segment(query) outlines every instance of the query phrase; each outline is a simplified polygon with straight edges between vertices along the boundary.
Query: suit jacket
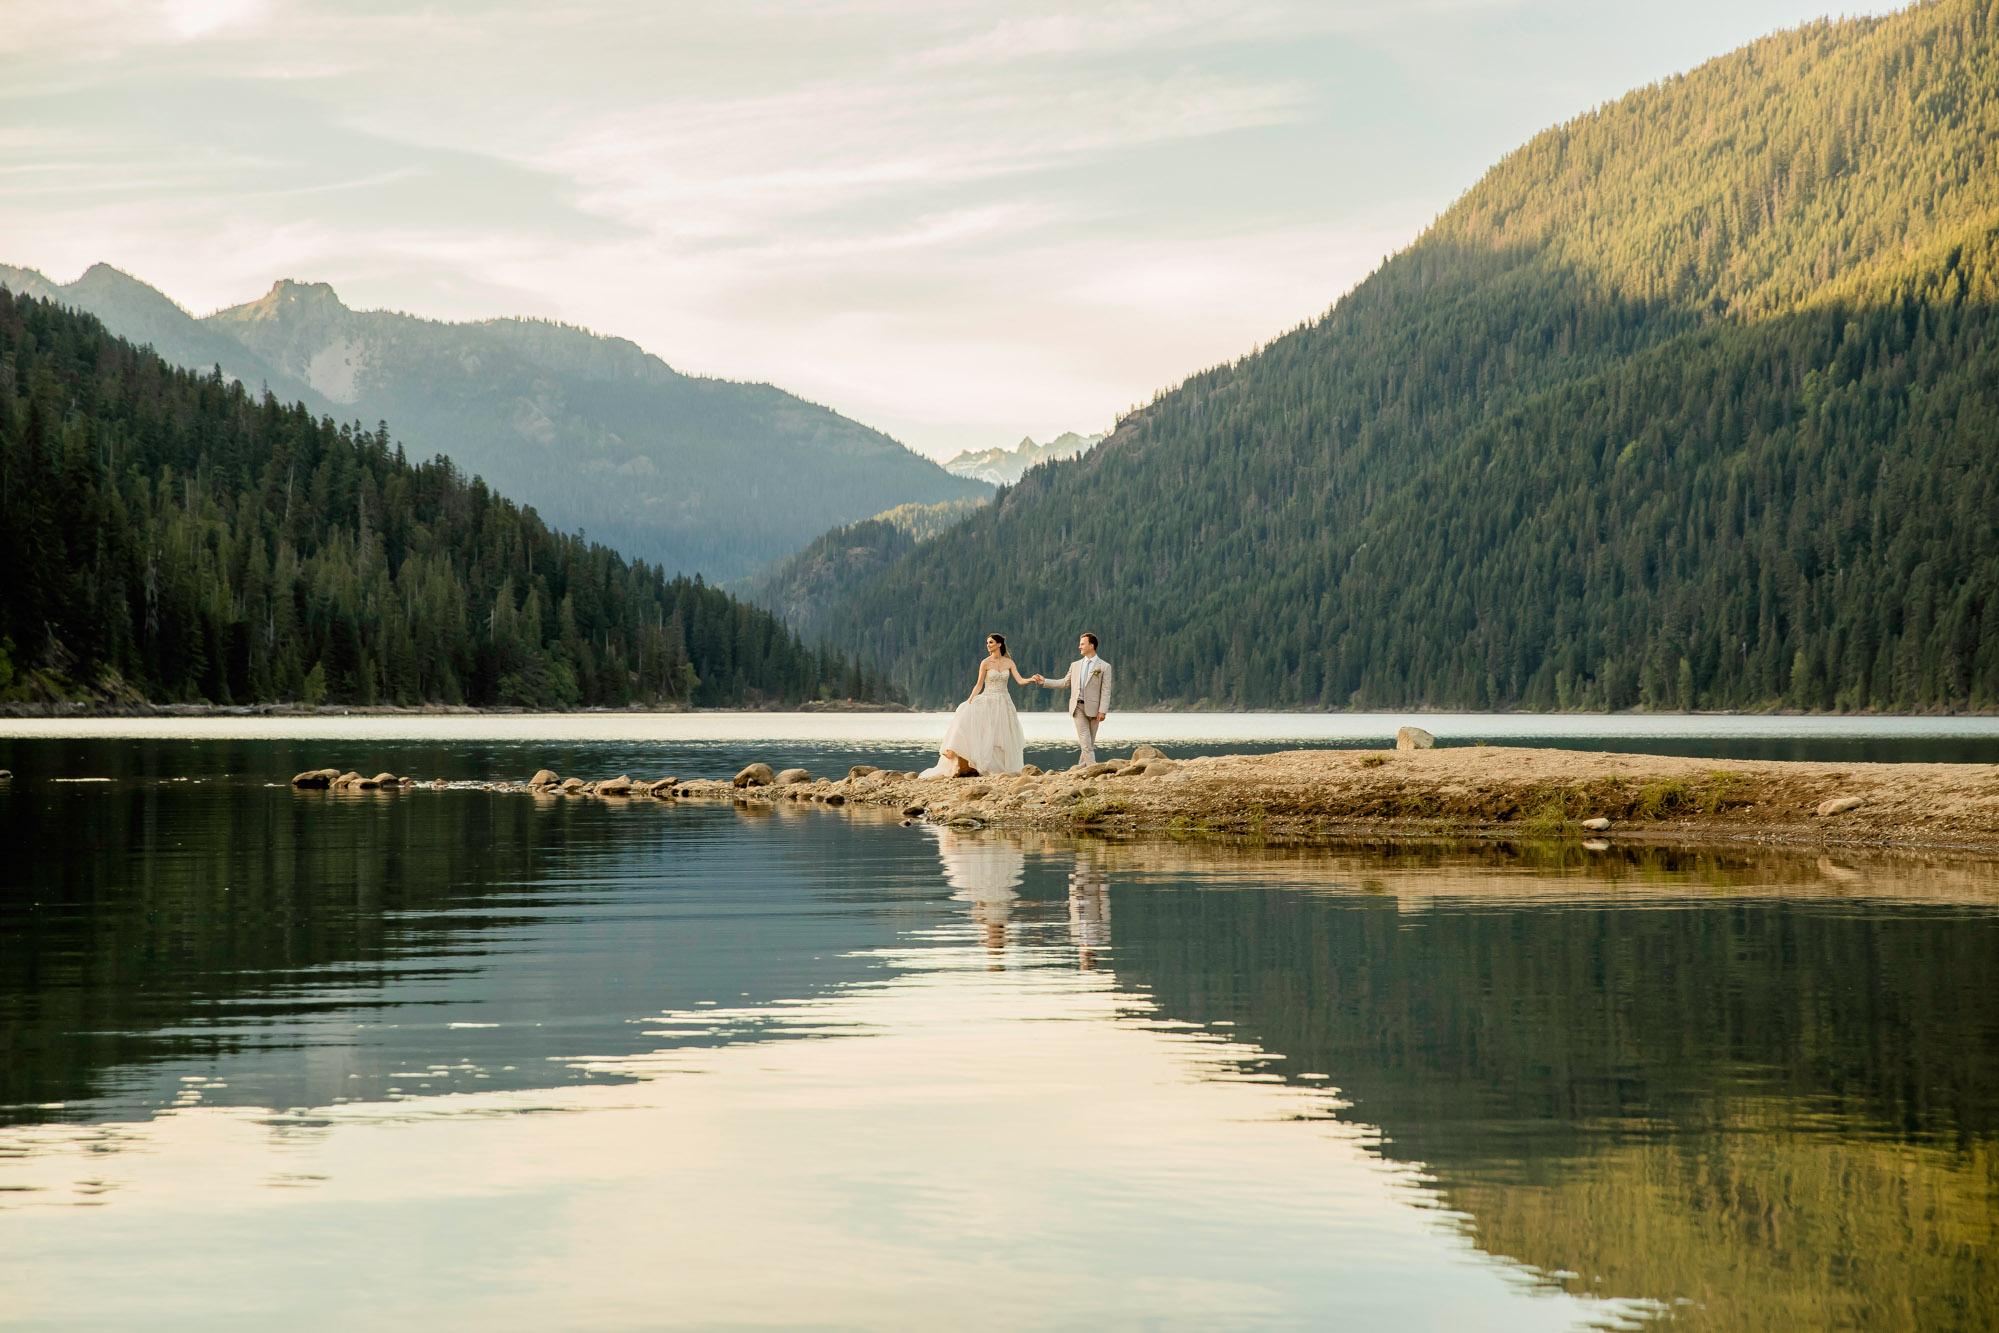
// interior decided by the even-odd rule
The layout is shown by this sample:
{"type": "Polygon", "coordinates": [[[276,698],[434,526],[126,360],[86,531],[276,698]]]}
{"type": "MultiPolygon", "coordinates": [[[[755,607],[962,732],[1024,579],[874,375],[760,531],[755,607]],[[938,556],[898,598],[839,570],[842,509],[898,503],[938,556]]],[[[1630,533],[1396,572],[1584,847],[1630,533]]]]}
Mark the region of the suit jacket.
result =
{"type": "Polygon", "coordinates": [[[1087,680],[1085,676],[1086,659],[1079,659],[1072,663],[1064,677],[1043,681],[1045,688],[1060,689],[1066,683],[1070,689],[1069,712],[1073,714],[1080,711],[1091,717],[1108,713],[1112,693],[1113,673],[1109,663],[1099,656],[1087,680]]]}

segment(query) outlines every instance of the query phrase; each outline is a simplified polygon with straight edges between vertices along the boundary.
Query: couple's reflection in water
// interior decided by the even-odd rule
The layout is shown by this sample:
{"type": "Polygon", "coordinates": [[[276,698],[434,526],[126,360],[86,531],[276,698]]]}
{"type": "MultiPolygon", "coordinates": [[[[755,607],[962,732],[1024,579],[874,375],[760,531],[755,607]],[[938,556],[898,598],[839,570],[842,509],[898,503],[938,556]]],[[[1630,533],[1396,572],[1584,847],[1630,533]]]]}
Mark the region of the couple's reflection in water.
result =
{"type": "Polygon", "coordinates": [[[1068,904],[1070,932],[1076,948],[1078,965],[1081,970],[1095,970],[1099,952],[1108,949],[1110,924],[1109,876],[1102,864],[1080,855],[1070,870],[1068,904]]]}
{"type": "MultiPolygon", "coordinates": [[[[988,955],[989,970],[1003,970],[1012,927],[1018,922],[1042,919],[1049,902],[1023,898],[1020,891],[1028,870],[1028,848],[1024,843],[1006,835],[926,825],[937,841],[943,872],[954,900],[967,904],[988,955]]],[[[1109,949],[1109,876],[1099,847],[1051,840],[1035,849],[1049,860],[1068,860],[1067,932],[1080,970],[1094,970],[1109,949]]]]}

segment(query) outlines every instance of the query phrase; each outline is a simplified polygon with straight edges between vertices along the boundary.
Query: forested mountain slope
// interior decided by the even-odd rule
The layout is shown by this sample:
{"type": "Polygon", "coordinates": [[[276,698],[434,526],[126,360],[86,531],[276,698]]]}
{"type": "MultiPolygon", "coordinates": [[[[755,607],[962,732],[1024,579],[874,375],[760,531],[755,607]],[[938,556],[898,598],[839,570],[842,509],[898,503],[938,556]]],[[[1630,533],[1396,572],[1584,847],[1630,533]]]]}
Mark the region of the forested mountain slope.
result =
{"type": "Polygon", "coordinates": [[[990,496],[990,486],[956,477],[885,435],[771,386],[684,375],[625,340],[542,321],[507,319],[456,325],[393,312],[351,310],[327,284],[280,281],[264,298],[196,319],[146,284],[99,264],[75,283],[58,286],[32,270],[0,268],[0,282],[21,294],[49,297],[97,315],[113,333],[153,346],[170,362],[203,371],[219,363],[227,376],[347,421],[389,421],[419,457],[440,453],[546,516],[552,522],[674,571],[701,572],[712,580],[735,578],[795,550],[827,530],[903,504],[990,496]]]}
{"type": "Polygon", "coordinates": [[[443,460],[412,466],[384,432],[357,431],[217,377],[179,369],[108,334],[94,318],[0,290],[0,633],[0,699],[86,697],[244,703],[277,700],[566,706],[631,702],[729,704],[871,694],[877,687],[845,662],[807,648],[768,612],[550,528],[443,460]]]}
{"type": "Polygon", "coordinates": [[[1938,708],[1999,706],[1999,55],[1999,11],[1986,0],[1944,0],[1885,17],[1821,23],[1774,36],[1548,131],[1503,161],[1423,235],[1311,324],[1158,397],[1085,458],[1038,470],[968,522],[915,549],[848,598],[832,621],[922,698],[946,696],[961,646],[1001,628],[1028,659],[1054,654],[1092,627],[1121,671],[1120,700],[1274,706],[1938,708]]]}

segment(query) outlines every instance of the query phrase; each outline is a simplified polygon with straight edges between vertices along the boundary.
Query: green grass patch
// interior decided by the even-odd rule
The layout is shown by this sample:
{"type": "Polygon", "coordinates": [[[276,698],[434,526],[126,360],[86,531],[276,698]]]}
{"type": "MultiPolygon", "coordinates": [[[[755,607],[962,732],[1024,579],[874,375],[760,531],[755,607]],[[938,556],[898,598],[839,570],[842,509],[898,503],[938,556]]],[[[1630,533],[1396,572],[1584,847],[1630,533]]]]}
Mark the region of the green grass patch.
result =
{"type": "Polygon", "coordinates": [[[1093,795],[1079,798],[1072,814],[1078,822],[1089,823],[1099,822],[1108,815],[1124,813],[1128,810],[1128,803],[1122,799],[1106,798],[1093,795]]]}
{"type": "Polygon", "coordinates": [[[1633,805],[1637,817],[1655,821],[1695,814],[1713,815],[1740,801],[1735,791],[1743,781],[1740,774],[1724,770],[1712,770],[1705,779],[1694,781],[1683,779],[1661,780],[1641,787],[1633,805]]]}

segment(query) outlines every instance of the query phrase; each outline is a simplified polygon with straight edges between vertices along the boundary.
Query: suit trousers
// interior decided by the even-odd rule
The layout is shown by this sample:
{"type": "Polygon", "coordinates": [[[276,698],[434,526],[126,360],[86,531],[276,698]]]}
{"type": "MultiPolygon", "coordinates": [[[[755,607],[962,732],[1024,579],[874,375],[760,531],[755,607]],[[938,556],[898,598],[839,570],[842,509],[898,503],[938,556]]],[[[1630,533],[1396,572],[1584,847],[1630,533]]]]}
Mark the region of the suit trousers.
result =
{"type": "Polygon", "coordinates": [[[1079,704],[1072,713],[1075,723],[1080,750],[1079,764],[1087,765],[1096,762],[1094,752],[1094,743],[1098,728],[1097,719],[1083,710],[1079,704]]]}

